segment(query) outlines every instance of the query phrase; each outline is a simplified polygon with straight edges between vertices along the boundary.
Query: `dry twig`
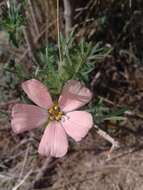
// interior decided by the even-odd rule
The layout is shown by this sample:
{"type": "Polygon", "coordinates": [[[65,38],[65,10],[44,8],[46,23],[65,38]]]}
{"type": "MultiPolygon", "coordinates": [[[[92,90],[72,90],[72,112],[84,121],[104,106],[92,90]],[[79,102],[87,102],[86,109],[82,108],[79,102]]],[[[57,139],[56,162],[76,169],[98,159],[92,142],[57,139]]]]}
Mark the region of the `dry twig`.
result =
{"type": "Polygon", "coordinates": [[[24,170],[26,163],[28,159],[29,147],[29,143],[28,146],[26,150],[23,163],[21,171],[19,177],[19,181],[20,181],[23,175],[24,170]]]}
{"type": "Polygon", "coordinates": [[[24,183],[31,174],[32,174],[33,170],[31,169],[25,176],[16,186],[11,189],[13,190],[17,190],[20,186],[24,184],[24,183]]]}
{"type": "Polygon", "coordinates": [[[65,33],[67,37],[70,31],[71,31],[72,25],[72,9],[71,5],[70,0],[63,0],[64,6],[64,10],[65,24],[65,33]]]}
{"type": "Polygon", "coordinates": [[[38,64],[33,51],[33,44],[29,36],[29,32],[27,27],[24,27],[23,30],[23,32],[25,39],[26,42],[28,47],[29,53],[31,57],[35,64],[36,62],[37,66],[38,64]]]}
{"type": "Polygon", "coordinates": [[[39,29],[36,17],[34,11],[33,5],[31,1],[32,0],[28,0],[28,2],[31,14],[33,22],[35,29],[36,35],[40,34],[39,33],[39,29]]]}
{"type": "Polygon", "coordinates": [[[112,144],[112,145],[109,151],[108,156],[110,159],[110,154],[112,153],[114,149],[119,147],[119,143],[116,141],[109,135],[104,131],[100,129],[98,129],[100,128],[96,125],[93,126],[97,129],[97,133],[101,136],[106,140],[112,144]]]}
{"type": "Polygon", "coordinates": [[[42,167],[42,169],[41,167],[38,173],[35,178],[33,185],[37,183],[43,176],[48,167],[50,162],[51,162],[52,158],[51,157],[47,157],[47,158],[44,163],[42,167]]]}

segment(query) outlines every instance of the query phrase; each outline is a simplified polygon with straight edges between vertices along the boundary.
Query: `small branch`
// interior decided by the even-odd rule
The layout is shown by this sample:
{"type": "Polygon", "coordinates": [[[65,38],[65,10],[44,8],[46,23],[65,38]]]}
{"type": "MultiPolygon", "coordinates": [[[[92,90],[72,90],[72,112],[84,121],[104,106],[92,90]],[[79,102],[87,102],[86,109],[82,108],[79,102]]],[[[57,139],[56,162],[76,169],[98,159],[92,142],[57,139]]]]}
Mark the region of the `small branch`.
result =
{"type": "Polygon", "coordinates": [[[34,28],[35,26],[36,35],[40,34],[39,33],[39,29],[36,17],[35,15],[33,6],[31,0],[28,0],[28,2],[31,14],[33,22],[34,28]]]}
{"type": "Polygon", "coordinates": [[[59,0],[57,0],[57,25],[58,39],[57,38],[58,43],[59,55],[59,60],[60,58],[59,63],[59,67],[62,62],[62,56],[61,51],[60,38],[60,17],[59,19],[60,15],[60,7],[59,0]]]}
{"type": "Polygon", "coordinates": [[[98,79],[101,75],[100,71],[99,73],[98,71],[97,73],[94,77],[91,82],[91,86],[93,89],[93,87],[98,79]]]}
{"type": "Polygon", "coordinates": [[[28,158],[29,150],[29,146],[30,148],[29,143],[25,153],[24,160],[23,162],[21,171],[19,176],[19,180],[17,181],[20,181],[23,175],[25,166],[28,158]]]}
{"type": "MultiPolygon", "coordinates": [[[[44,34],[46,31],[46,30],[50,30],[48,29],[53,26],[53,25],[56,21],[52,23],[51,23],[47,26],[45,26],[45,27],[39,34],[34,41],[34,44],[37,44],[40,39],[44,34]]],[[[17,63],[21,63],[23,60],[27,55],[29,51],[29,49],[26,49],[23,54],[19,59],[17,63]]],[[[1,45],[1,44],[0,43],[0,45],[1,45]]]]}
{"type": "Polygon", "coordinates": [[[43,176],[45,172],[49,166],[50,161],[51,163],[52,158],[50,157],[48,157],[45,161],[42,167],[42,169],[41,167],[38,173],[35,178],[33,185],[37,183],[43,176]]]}
{"type": "Polygon", "coordinates": [[[49,25],[49,6],[48,1],[44,1],[45,5],[45,9],[47,10],[45,16],[46,14],[46,26],[47,30],[45,32],[45,40],[48,45],[49,32],[48,34],[49,31],[47,26],[49,25]]]}
{"type": "Polygon", "coordinates": [[[110,148],[108,156],[110,156],[110,155],[113,151],[115,148],[119,148],[119,144],[118,141],[116,141],[109,135],[104,131],[100,129],[99,128],[97,125],[94,125],[94,129],[95,127],[97,131],[97,135],[98,134],[104,138],[106,140],[112,144],[111,148],[110,148]]]}
{"type": "Polygon", "coordinates": [[[0,175],[0,179],[4,181],[8,181],[13,179],[14,177],[9,175],[1,174],[0,175]]]}
{"type": "Polygon", "coordinates": [[[129,7],[132,8],[132,0],[129,0],[129,7]]]}
{"type": "Polygon", "coordinates": [[[22,184],[23,186],[23,184],[32,173],[34,171],[31,169],[26,175],[16,186],[11,189],[13,190],[17,190],[22,184]]]}
{"type": "Polygon", "coordinates": [[[67,37],[70,31],[71,31],[72,25],[72,9],[71,5],[70,0],[63,0],[64,6],[64,11],[65,25],[65,33],[67,37]]]}
{"type": "Polygon", "coordinates": [[[33,47],[33,43],[29,36],[29,32],[27,27],[24,27],[23,30],[23,32],[25,39],[26,42],[28,47],[29,53],[33,61],[38,65],[38,63],[35,57],[33,49],[35,49],[33,47]]]}

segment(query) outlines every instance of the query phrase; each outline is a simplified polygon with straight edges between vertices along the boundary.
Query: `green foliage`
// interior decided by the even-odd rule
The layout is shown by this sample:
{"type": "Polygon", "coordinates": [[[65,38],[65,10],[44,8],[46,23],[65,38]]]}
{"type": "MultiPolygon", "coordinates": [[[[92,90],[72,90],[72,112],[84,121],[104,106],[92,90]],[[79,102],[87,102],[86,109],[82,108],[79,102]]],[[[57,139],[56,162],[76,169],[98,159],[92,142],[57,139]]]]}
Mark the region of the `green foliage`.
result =
{"type": "Polygon", "coordinates": [[[60,93],[61,85],[62,87],[62,82],[59,75],[58,70],[58,64],[57,66],[58,58],[58,50],[56,46],[54,45],[49,44],[48,47],[45,48],[40,50],[38,55],[39,61],[39,67],[36,68],[36,70],[34,70],[34,77],[37,78],[47,85],[52,94],[58,94],[60,93]]]}
{"type": "Polygon", "coordinates": [[[72,33],[69,37],[65,39],[62,35],[60,39],[60,52],[59,50],[57,46],[49,44],[46,48],[39,50],[38,54],[39,62],[40,63],[34,74],[34,76],[44,82],[49,88],[52,94],[56,95],[60,93],[62,87],[67,80],[74,79],[82,81],[84,83],[89,84],[90,80],[90,76],[95,66],[95,64],[103,59],[111,52],[111,48],[104,47],[103,48],[99,42],[95,45],[90,42],[86,42],[83,38],[80,42],[76,42],[74,38],[72,33]]]}
{"type": "MultiPolygon", "coordinates": [[[[3,72],[3,76],[5,87],[0,88],[2,92],[8,94],[9,90],[17,89],[19,91],[17,88],[21,82],[27,79],[36,78],[43,82],[49,89],[52,95],[59,95],[61,91],[63,86],[68,80],[73,79],[79,80],[89,86],[91,75],[96,63],[100,61],[106,57],[109,54],[111,50],[110,48],[103,47],[102,48],[100,42],[95,45],[89,42],[86,42],[83,38],[79,43],[75,41],[72,33],[67,40],[61,36],[60,50],[61,54],[61,59],[59,55],[59,50],[57,45],[50,43],[45,47],[37,51],[38,65],[34,66],[32,71],[29,75],[25,67],[21,64],[17,64],[15,60],[11,60],[6,64],[4,65],[3,72]]],[[[3,97],[7,97],[4,93],[3,97]]]]}
{"type": "MultiPolygon", "coordinates": [[[[92,71],[94,70],[96,64],[103,60],[111,51],[111,48],[104,47],[99,43],[94,44],[90,42],[86,42],[83,38],[80,42],[76,42],[72,35],[67,39],[61,37],[60,57],[59,54],[59,50],[56,44],[49,43],[47,47],[37,50],[37,59],[39,64],[33,67],[32,71],[29,75],[26,69],[22,64],[17,64],[14,59],[4,65],[3,70],[3,77],[5,86],[0,86],[1,93],[1,97],[3,96],[4,102],[12,96],[9,92],[15,91],[15,96],[19,97],[24,100],[21,91],[19,87],[22,81],[33,78],[36,78],[44,83],[49,89],[52,95],[59,95],[61,91],[63,86],[68,80],[73,79],[79,80],[87,86],[90,84],[92,71]]],[[[96,102],[92,101],[90,106],[88,106],[89,110],[93,115],[96,123],[106,120],[114,119],[115,120],[124,119],[120,117],[123,113],[117,113],[117,115],[113,109],[113,112],[103,104],[102,100],[100,100],[96,102]]]]}
{"type": "Polygon", "coordinates": [[[6,64],[5,64],[3,69],[4,69],[3,71],[6,77],[7,74],[7,79],[8,79],[7,81],[12,84],[11,81],[15,81],[17,83],[20,81],[25,79],[26,81],[27,75],[25,68],[22,64],[15,64],[17,63],[13,60],[9,60],[11,61],[9,62],[6,64]],[[9,80],[8,78],[9,76],[9,80]]]}
{"type": "Polygon", "coordinates": [[[21,64],[15,64],[17,63],[13,60],[11,60],[2,67],[0,67],[0,72],[3,77],[1,81],[0,88],[0,101],[7,101],[7,100],[12,98],[14,92],[15,96],[19,96],[21,94],[19,94],[20,92],[18,86],[20,86],[21,82],[30,78],[27,71],[26,71],[25,67],[21,64]]]}
{"type": "Polygon", "coordinates": [[[103,102],[102,98],[99,98],[98,100],[94,102],[94,101],[89,105],[89,109],[88,111],[92,113],[93,116],[96,123],[99,124],[104,121],[108,121],[106,120],[113,121],[120,121],[125,120],[125,116],[124,118],[123,115],[127,110],[128,109],[124,107],[122,108],[110,108],[106,106],[103,102]]]}
{"type": "Polygon", "coordinates": [[[8,32],[10,41],[11,41],[14,46],[18,47],[18,44],[21,39],[22,32],[21,31],[25,21],[24,16],[22,14],[22,10],[25,3],[25,1],[20,2],[22,3],[17,3],[16,0],[9,0],[11,1],[7,1],[7,7],[4,12],[3,14],[3,18],[0,22],[0,27],[6,31],[8,32]]]}

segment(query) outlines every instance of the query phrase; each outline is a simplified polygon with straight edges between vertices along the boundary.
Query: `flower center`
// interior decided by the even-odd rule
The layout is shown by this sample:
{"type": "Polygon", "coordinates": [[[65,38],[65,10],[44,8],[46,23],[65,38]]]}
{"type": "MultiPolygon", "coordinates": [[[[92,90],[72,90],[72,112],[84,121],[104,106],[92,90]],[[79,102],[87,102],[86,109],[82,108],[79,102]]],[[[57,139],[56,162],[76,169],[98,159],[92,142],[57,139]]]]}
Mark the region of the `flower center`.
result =
{"type": "Polygon", "coordinates": [[[54,120],[58,121],[61,120],[61,119],[64,114],[64,113],[60,111],[60,107],[59,107],[58,103],[54,103],[54,105],[50,108],[48,110],[49,118],[48,116],[49,121],[54,121],[54,120]]]}

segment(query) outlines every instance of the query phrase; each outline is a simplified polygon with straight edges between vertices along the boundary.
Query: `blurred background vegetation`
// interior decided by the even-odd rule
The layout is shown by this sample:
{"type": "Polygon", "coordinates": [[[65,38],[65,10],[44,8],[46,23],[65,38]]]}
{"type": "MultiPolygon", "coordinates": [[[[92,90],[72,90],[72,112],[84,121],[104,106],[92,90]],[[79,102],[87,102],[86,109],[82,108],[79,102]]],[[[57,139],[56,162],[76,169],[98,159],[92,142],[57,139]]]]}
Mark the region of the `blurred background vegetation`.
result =
{"type": "Polygon", "coordinates": [[[58,95],[60,92],[64,83],[70,79],[76,79],[82,81],[95,92],[96,95],[102,96],[106,96],[109,91],[108,87],[113,85],[120,88],[121,83],[128,83],[127,79],[123,76],[125,71],[127,64],[137,63],[142,64],[143,56],[142,50],[143,46],[142,15],[142,10],[143,4],[141,0],[129,0],[123,1],[109,0],[103,1],[99,0],[73,1],[63,1],[49,0],[44,2],[39,0],[35,1],[27,0],[22,1],[10,0],[5,0],[0,3],[1,7],[0,16],[1,16],[0,25],[1,34],[4,36],[0,43],[1,67],[2,82],[0,86],[1,92],[0,97],[1,101],[6,101],[14,96],[21,97],[22,95],[19,86],[22,81],[31,78],[36,78],[44,82],[49,88],[53,95],[58,95]],[[117,78],[117,81],[112,77],[117,78]],[[109,74],[111,76],[105,76],[109,74]]]}
{"type": "MultiPolygon", "coordinates": [[[[74,79],[79,80],[93,91],[94,96],[89,105],[84,108],[93,114],[95,122],[124,144],[132,146],[140,143],[138,138],[143,129],[141,123],[142,118],[143,80],[143,0],[45,0],[0,0],[0,122],[6,122],[9,130],[10,111],[14,103],[28,101],[21,89],[21,82],[28,79],[37,78],[47,85],[51,93],[55,97],[59,95],[63,86],[67,80],[74,79]]],[[[7,159],[6,164],[14,167],[15,162],[7,159]]],[[[94,143],[94,134],[92,143],[87,142],[87,147],[94,143]]],[[[25,137],[21,136],[18,142],[25,137]]],[[[4,154],[3,159],[7,156],[4,154]]]]}

